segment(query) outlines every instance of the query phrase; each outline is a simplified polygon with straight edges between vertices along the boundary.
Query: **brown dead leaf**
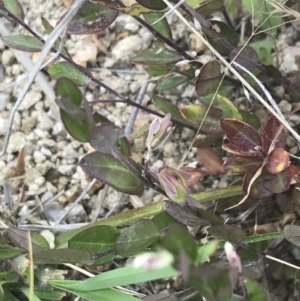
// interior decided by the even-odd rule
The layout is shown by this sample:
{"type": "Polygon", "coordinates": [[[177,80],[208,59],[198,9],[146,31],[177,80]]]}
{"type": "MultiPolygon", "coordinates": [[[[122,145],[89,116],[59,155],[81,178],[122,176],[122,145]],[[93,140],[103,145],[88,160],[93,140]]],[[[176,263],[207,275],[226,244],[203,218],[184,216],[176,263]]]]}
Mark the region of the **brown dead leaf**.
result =
{"type": "Polygon", "coordinates": [[[199,182],[203,177],[206,173],[205,171],[202,171],[199,169],[191,167],[183,167],[179,169],[189,174],[190,175],[189,179],[186,179],[185,181],[188,188],[192,187],[193,186],[199,182]]]}
{"type": "Polygon", "coordinates": [[[211,174],[216,173],[224,173],[223,162],[223,161],[221,157],[218,152],[211,148],[199,148],[197,151],[197,157],[198,159],[201,163],[211,174]]]}
{"type": "Polygon", "coordinates": [[[15,171],[13,176],[16,177],[21,175],[24,174],[25,168],[25,163],[26,151],[25,147],[22,147],[18,155],[17,161],[16,164],[15,171]]]}

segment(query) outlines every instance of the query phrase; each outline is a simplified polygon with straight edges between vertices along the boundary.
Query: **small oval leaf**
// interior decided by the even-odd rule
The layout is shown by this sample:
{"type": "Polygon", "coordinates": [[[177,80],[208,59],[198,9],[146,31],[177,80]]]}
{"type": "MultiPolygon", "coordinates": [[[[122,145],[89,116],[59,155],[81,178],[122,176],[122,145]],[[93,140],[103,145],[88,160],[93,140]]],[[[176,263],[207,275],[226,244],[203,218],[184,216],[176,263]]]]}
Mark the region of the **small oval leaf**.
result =
{"type": "Polygon", "coordinates": [[[207,114],[208,108],[205,104],[199,104],[195,105],[188,105],[180,109],[181,114],[188,122],[198,127],[202,122],[204,118],[204,121],[202,125],[201,131],[208,134],[221,135],[223,132],[220,125],[220,119],[224,118],[224,113],[219,109],[212,107],[210,108],[207,114]]]}
{"type": "Polygon", "coordinates": [[[144,189],[144,185],[140,178],[137,177],[134,173],[129,170],[125,164],[111,155],[97,152],[94,152],[87,155],[80,160],[79,164],[83,170],[95,178],[113,187],[117,190],[125,193],[135,195],[139,195],[143,193],[144,189]]]}
{"type": "Polygon", "coordinates": [[[90,78],[86,75],[80,71],[74,66],[71,64],[67,62],[57,62],[57,63],[50,65],[48,69],[49,74],[56,80],[60,78],[61,77],[65,77],[73,81],[76,85],[80,86],[82,85],[86,85],[90,82],[90,78]]]}
{"type": "Polygon", "coordinates": [[[22,6],[18,0],[2,0],[4,7],[15,16],[20,19],[23,20],[24,20],[24,12],[22,6]]]}
{"type": "Polygon", "coordinates": [[[275,174],[279,173],[285,169],[290,165],[290,160],[289,153],[282,148],[276,148],[268,155],[267,160],[265,167],[270,173],[275,174]]]}
{"type": "Polygon", "coordinates": [[[225,169],[234,173],[245,174],[255,174],[257,170],[261,167],[263,163],[263,159],[259,156],[250,157],[240,156],[234,156],[230,158],[223,164],[225,169]]]}
{"type": "Polygon", "coordinates": [[[276,139],[276,141],[274,145],[274,148],[281,148],[285,149],[286,143],[286,135],[283,128],[281,124],[276,117],[272,116],[265,122],[265,123],[262,128],[261,132],[262,142],[262,149],[265,154],[268,154],[270,146],[271,146],[272,142],[276,139]],[[281,126],[281,131],[277,136],[277,134],[279,130],[281,126]]]}
{"type": "Polygon", "coordinates": [[[203,66],[200,70],[200,72],[196,80],[195,89],[196,89],[196,93],[200,96],[205,96],[211,93],[215,92],[219,85],[222,77],[221,72],[220,65],[218,61],[211,61],[203,66]]]}
{"type": "Polygon", "coordinates": [[[134,255],[143,250],[158,239],[159,235],[159,231],[156,225],[150,220],[140,220],[128,228],[120,235],[115,244],[116,250],[121,256],[126,257],[134,255]]]}
{"type": "Polygon", "coordinates": [[[155,10],[162,10],[166,8],[167,6],[168,5],[163,2],[165,1],[159,0],[137,0],[137,2],[147,8],[155,10]]]}
{"type": "Polygon", "coordinates": [[[231,143],[241,150],[241,151],[246,153],[250,156],[258,155],[260,152],[262,143],[260,135],[256,130],[244,122],[234,119],[227,118],[221,120],[221,126],[224,132],[231,141],[231,143]]]}
{"type": "Polygon", "coordinates": [[[85,2],[80,9],[76,15],[71,21],[68,26],[68,33],[79,35],[83,35],[94,34],[102,31],[113,23],[118,15],[118,11],[90,2],[85,2]]]}
{"type": "Polygon", "coordinates": [[[165,18],[163,13],[157,12],[153,12],[151,13],[146,13],[143,15],[146,22],[151,25],[154,29],[160,33],[160,34],[169,39],[172,39],[172,34],[169,23],[168,24],[167,18],[165,18]],[[157,20],[161,20],[159,21],[157,23],[157,20]]]}
{"type": "Polygon", "coordinates": [[[44,45],[42,42],[35,37],[27,35],[7,35],[9,36],[2,37],[2,39],[3,43],[12,48],[15,49],[27,52],[40,52],[42,49],[44,45]]]}

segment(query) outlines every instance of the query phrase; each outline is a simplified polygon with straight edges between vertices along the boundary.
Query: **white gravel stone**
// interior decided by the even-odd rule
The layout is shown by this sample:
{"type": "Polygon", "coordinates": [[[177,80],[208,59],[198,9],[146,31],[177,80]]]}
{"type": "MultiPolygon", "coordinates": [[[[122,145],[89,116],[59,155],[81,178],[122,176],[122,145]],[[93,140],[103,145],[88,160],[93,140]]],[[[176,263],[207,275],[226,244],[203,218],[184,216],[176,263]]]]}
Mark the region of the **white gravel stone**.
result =
{"type": "Polygon", "coordinates": [[[12,134],[10,138],[7,150],[8,153],[12,153],[20,150],[22,146],[26,145],[26,136],[24,133],[20,132],[16,132],[12,134]]]}
{"type": "Polygon", "coordinates": [[[4,50],[2,54],[2,64],[5,66],[7,66],[11,64],[14,58],[14,54],[12,50],[8,49],[6,50],[4,50]]]}
{"type": "Polygon", "coordinates": [[[7,106],[10,99],[10,95],[6,93],[2,92],[0,92],[0,111],[4,110],[7,106]]]}
{"type": "Polygon", "coordinates": [[[33,155],[33,156],[35,163],[39,164],[40,163],[44,162],[46,160],[46,156],[40,151],[35,151],[33,155]]]}
{"type": "Polygon", "coordinates": [[[39,129],[46,130],[48,131],[53,128],[54,122],[48,115],[46,112],[42,111],[40,111],[40,114],[38,116],[38,120],[40,124],[39,125],[39,129]]]}
{"type": "Polygon", "coordinates": [[[127,61],[140,51],[146,48],[145,42],[140,36],[136,35],[131,35],[121,40],[116,43],[112,50],[112,54],[113,58],[117,61],[127,61]]]}
{"type": "Polygon", "coordinates": [[[58,167],[58,171],[64,175],[69,175],[69,176],[73,174],[75,169],[75,166],[73,165],[61,165],[58,167]]]}

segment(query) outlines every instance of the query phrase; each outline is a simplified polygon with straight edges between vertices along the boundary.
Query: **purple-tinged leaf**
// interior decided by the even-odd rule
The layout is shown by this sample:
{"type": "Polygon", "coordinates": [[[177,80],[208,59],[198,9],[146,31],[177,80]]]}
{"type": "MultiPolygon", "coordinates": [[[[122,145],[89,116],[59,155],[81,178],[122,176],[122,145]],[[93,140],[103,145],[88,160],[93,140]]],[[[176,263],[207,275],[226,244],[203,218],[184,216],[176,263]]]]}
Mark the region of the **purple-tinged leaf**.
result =
{"type": "Polygon", "coordinates": [[[118,238],[115,243],[116,252],[122,256],[126,257],[134,255],[140,252],[146,248],[154,242],[159,238],[159,230],[155,224],[150,220],[143,219],[145,220],[140,220],[129,227],[124,231],[121,234],[118,238]]]}
{"type": "Polygon", "coordinates": [[[203,66],[200,70],[200,72],[196,80],[195,86],[196,92],[199,96],[205,96],[211,93],[215,92],[219,85],[222,77],[221,72],[220,65],[218,61],[211,61],[203,66]]]}
{"type": "Polygon", "coordinates": [[[283,234],[285,239],[291,243],[299,247],[300,247],[300,226],[298,225],[286,225],[283,230],[283,234]]]}
{"type": "MultiPolygon", "coordinates": [[[[267,186],[269,186],[273,176],[273,175],[270,174],[265,172],[257,178],[252,185],[250,190],[249,197],[253,198],[254,199],[264,199],[269,197],[273,195],[273,192],[268,189],[267,186]]],[[[247,194],[249,184],[251,180],[254,175],[252,174],[250,175],[245,175],[243,182],[243,189],[247,194]]]]}
{"type": "Polygon", "coordinates": [[[208,134],[215,135],[220,135],[223,133],[222,129],[220,125],[220,119],[224,118],[225,114],[219,109],[211,107],[208,112],[208,106],[204,104],[199,104],[195,105],[188,105],[180,109],[182,116],[190,123],[198,127],[202,122],[201,132],[208,134]]]}
{"type": "Polygon", "coordinates": [[[159,0],[137,0],[138,3],[145,7],[149,9],[156,10],[162,10],[166,8],[168,6],[163,2],[165,1],[159,0]]]}
{"type": "Polygon", "coordinates": [[[234,173],[245,174],[255,174],[257,170],[261,167],[263,163],[263,159],[259,156],[252,157],[240,156],[233,156],[226,161],[223,166],[225,169],[234,173]]]}
{"type": "Polygon", "coordinates": [[[289,168],[287,168],[281,172],[274,175],[272,175],[272,177],[270,181],[265,184],[265,187],[271,191],[272,192],[278,194],[288,190],[290,186],[292,178],[291,171],[289,168]]]}
{"type": "Polygon", "coordinates": [[[54,64],[53,64],[48,67],[48,71],[51,76],[55,79],[57,80],[61,77],[65,77],[71,80],[77,85],[79,86],[86,85],[90,82],[90,78],[82,72],[77,69],[76,67],[71,64],[67,62],[58,62],[54,64]]]}
{"type": "Polygon", "coordinates": [[[197,158],[202,164],[205,168],[208,171],[212,174],[223,173],[224,171],[223,166],[223,162],[222,158],[219,153],[212,148],[199,148],[197,151],[197,158]]]}
{"type": "Polygon", "coordinates": [[[233,144],[229,143],[230,144],[226,144],[222,145],[222,148],[226,151],[235,155],[239,156],[243,156],[248,157],[252,156],[254,157],[260,155],[260,153],[259,152],[251,154],[248,154],[250,153],[241,149],[237,146],[233,144]]]}
{"type": "Polygon", "coordinates": [[[2,37],[2,40],[4,44],[14,49],[15,49],[27,52],[40,52],[43,48],[44,45],[40,40],[33,36],[25,35],[19,34],[21,35],[10,35],[2,37]]]}
{"type": "Polygon", "coordinates": [[[281,124],[276,117],[272,116],[265,122],[265,123],[262,128],[261,132],[262,142],[262,149],[265,154],[268,154],[269,149],[273,141],[276,139],[276,141],[274,146],[275,150],[277,148],[281,148],[285,149],[286,143],[286,135],[283,128],[281,124]],[[281,126],[281,131],[278,136],[277,134],[279,130],[281,126]]]}
{"type": "MultiPolygon", "coordinates": [[[[24,248],[24,249],[28,250],[29,244],[28,235],[28,231],[23,230],[16,227],[9,227],[6,232],[9,238],[16,246],[24,248]]],[[[33,252],[42,251],[40,250],[50,249],[49,245],[47,241],[44,237],[37,233],[33,232],[30,233],[31,236],[31,240],[33,252]]]]}
{"type": "Polygon", "coordinates": [[[248,156],[255,156],[259,154],[261,150],[262,143],[260,135],[255,129],[244,122],[234,119],[227,118],[221,120],[221,126],[224,132],[230,140],[232,144],[233,144],[239,149],[243,152],[248,154],[248,156]]]}
{"type": "MultiPolygon", "coordinates": [[[[231,50],[230,54],[230,58],[231,62],[233,60],[245,68],[251,71],[251,70],[259,66],[257,53],[256,53],[254,49],[248,46],[244,47],[245,46],[239,46],[231,50]]],[[[240,70],[242,69],[237,69],[240,70]]]]}
{"type": "Polygon", "coordinates": [[[289,153],[282,148],[276,148],[268,155],[267,160],[265,167],[267,170],[269,172],[273,174],[277,174],[284,170],[285,169],[290,165],[290,160],[289,153]]]}
{"type": "Polygon", "coordinates": [[[180,60],[180,55],[175,52],[162,47],[163,48],[155,48],[143,51],[143,52],[139,54],[131,60],[133,64],[134,63],[136,64],[151,65],[164,65],[174,63],[180,60]]]}
{"type": "Polygon", "coordinates": [[[102,31],[112,24],[118,16],[118,12],[109,8],[90,2],[85,2],[76,15],[71,21],[68,26],[68,33],[79,35],[83,35],[94,34],[102,31]]]}
{"type": "Polygon", "coordinates": [[[117,126],[113,122],[107,121],[98,126],[95,126],[91,131],[90,135],[89,142],[93,148],[102,153],[111,154],[114,150],[118,150],[121,154],[125,156],[130,154],[130,146],[128,141],[125,135],[124,130],[117,126]]]}
{"type": "Polygon", "coordinates": [[[141,179],[136,175],[124,164],[120,160],[116,159],[113,155],[96,152],[87,155],[80,160],[79,164],[82,169],[90,175],[95,178],[113,187],[117,190],[124,193],[135,195],[139,195],[143,193],[144,189],[144,185],[141,179]]]}
{"type": "Polygon", "coordinates": [[[22,20],[24,20],[24,12],[22,6],[18,0],[2,0],[4,7],[11,13],[18,18],[22,20]]]}

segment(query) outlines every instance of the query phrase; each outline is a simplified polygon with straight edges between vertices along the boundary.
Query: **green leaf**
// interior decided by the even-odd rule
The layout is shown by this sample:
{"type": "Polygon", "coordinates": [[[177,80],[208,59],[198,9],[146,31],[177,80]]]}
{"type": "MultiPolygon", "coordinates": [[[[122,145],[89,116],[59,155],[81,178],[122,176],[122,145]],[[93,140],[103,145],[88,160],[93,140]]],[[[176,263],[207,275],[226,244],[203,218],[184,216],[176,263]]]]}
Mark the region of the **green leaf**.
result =
{"type": "Polygon", "coordinates": [[[86,229],[88,229],[94,226],[103,225],[108,225],[116,227],[132,223],[143,218],[148,218],[158,214],[164,211],[165,207],[164,202],[159,202],[157,203],[152,203],[143,207],[143,211],[139,208],[134,209],[120,213],[105,219],[103,219],[92,224],[87,225],[78,229],[71,230],[67,232],[63,233],[57,237],[55,243],[57,248],[61,248],[65,246],[68,241],[78,233],[86,229]]]}
{"type": "MultiPolygon", "coordinates": [[[[72,238],[69,242],[68,247],[74,249],[83,249],[88,251],[92,253],[99,253],[115,248],[115,242],[121,233],[115,228],[110,226],[102,225],[100,226],[93,227],[79,233],[72,238]]],[[[113,253],[101,258],[92,264],[99,265],[105,262],[112,260],[116,255],[115,251],[113,253]]]]}
{"type": "Polygon", "coordinates": [[[173,218],[173,217],[168,214],[168,212],[164,211],[156,216],[152,219],[153,223],[157,226],[159,230],[162,230],[167,228],[176,223],[178,222],[173,218]]]}
{"type": "Polygon", "coordinates": [[[170,113],[173,119],[181,122],[186,123],[186,121],[182,116],[178,108],[174,105],[168,100],[160,97],[158,96],[154,96],[153,99],[153,101],[157,107],[165,113],[170,113]]]}
{"type": "Polygon", "coordinates": [[[154,13],[143,14],[145,21],[149,24],[157,31],[162,35],[167,38],[170,39],[172,39],[172,33],[168,22],[166,17],[164,17],[164,14],[160,12],[152,12],[154,13]],[[155,22],[160,19],[162,19],[158,22],[155,22]]]}
{"type": "Polygon", "coordinates": [[[194,263],[195,265],[202,264],[206,262],[209,262],[210,257],[213,255],[218,248],[219,246],[219,241],[215,240],[211,241],[210,241],[200,246],[197,251],[197,256],[194,263]]]}
{"type": "Polygon", "coordinates": [[[63,292],[55,290],[47,289],[35,289],[34,292],[35,295],[39,298],[43,300],[45,299],[48,300],[61,300],[66,294],[63,292]]]}
{"type": "Polygon", "coordinates": [[[31,295],[29,287],[21,287],[20,289],[25,296],[31,301],[43,301],[41,300],[35,295],[34,294],[31,299],[31,296],[31,295]]]}
{"type": "Polygon", "coordinates": [[[300,226],[296,225],[287,225],[284,227],[283,234],[285,239],[291,243],[299,247],[300,247],[300,226]]]}
{"type": "Polygon", "coordinates": [[[4,7],[15,16],[20,19],[23,20],[24,20],[24,12],[22,6],[18,0],[2,0],[4,7]]]}
{"type": "Polygon", "coordinates": [[[224,118],[224,113],[219,109],[212,107],[208,110],[208,106],[203,104],[198,104],[196,105],[188,105],[180,109],[182,116],[190,123],[198,127],[202,123],[201,131],[207,134],[219,135],[224,134],[220,125],[220,119],[224,118]]]}
{"type": "Polygon", "coordinates": [[[118,238],[115,243],[115,246],[117,253],[124,257],[132,256],[145,249],[159,238],[159,230],[155,224],[150,220],[140,220],[126,229],[118,238]]]}
{"type": "Polygon", "coordinates": [[[73,81],[65,77],[60,77],[56,83],[55,86],[55,90],[56,96],[63,98],[67,98],[71,99],[74,104],[78,106],[82,104],[83,97],[81,91],[73,81]]]}
{"type": "MultiPolygon", "coordinates": [[[[47,34],[51,34],[54,28],[52,26],[44,17],[41,17],[42,23],[47,34]]],[[[60,49],[60,45],[62,41],[59,37],[54,44],[54,46],[56,49],[56,50],[60,49]]],[[[71,57],[70,56],[67,51],[65,47],[62,47],[61,49],[61,53],[69,57],[71,57]]]]}
{"type": "Polygon", "coordinates": [[[162,10],[166,8],[168,6],[161,0],[137,0],[137,2],[147,8],[155,10],[162,10]]]}
{"type": "Polygon", "coordinates": [[[163,80],[157,85],[156,90],[160,92],[167,90],[169,90],[179,86],[180,85],[188,81],[189,80],[187,77],[183,76],[173,76],[169,77],[163,78],[163,80]]]}
{"type": "Polygon", "coordinates": [[[220,239],[231,242],[231,243],[238,244],[244,240],[246,236],[245,232],[241,229],[232,225],[222,224],[218,225],[213,225],[208,229],[209,233],[214,235],[215,236],[219,239],[220,239]]]}
{"type": "Polygon", "coordinates": [[[5,272],[0,272],[0,285],[2,285],[6,283],[15,283],[19,280],[20,276],[14,271],[7,271],[5,272]]]}
{"type": "Polygon", "coordinates": [[[259,41],[249,44],[250,48],[251,47],[255,50],[258,56],[259,61],[263,64],[266,65],[272,65],[273,60],[272,55],[272,50],[273,46],[270,40],[268,39],[266,39],[264,40],[259,41]]]}
{"type": "Polygon", "coordinates": [[[79,35],[83,35],[94,34],[102,31],[113,23],[118,15],[117,11],[95,3],[89,2],[85,2],[75,16],[70,22],[68,26],[68,33],[79,35]]]}
{"type": "Polygon", "coordinates": [[[138,195],[143,193],[144,189],[144,185],[141,179],[130,170],[129,170],[127,166],[110,154],[106,154],[97,152],[94,152],[87,155],[80,160],[79,164],[84,171],[101,181],[106,183],[119,191],[124,193],[138,195]]]}
{"type": "Polygon", "coordinates": [[[242,117],[242,116],[237,109],[229,99],[220,95],[218,95],[217,98],[219,107],[228,117],[233,118],[240,120],[244,119],[242,117]]]}
{"type": "Polygon", "coordinates": [[[10,35],[2,37],[2,39],[3,43],[12,48],[15,49],[27,52],[40,52],[42,49],[44,45],[42,42],[35,37],[27,35],[10,35]]]}
{"type": "Polygon", "coordinates": [[[20,301],[7,289],[9,288],[4,287],[4,293],[3,300],[6,301],[20,301]]]}
{"type": "Polygon", "coordinates": [[[246,282],[246,286],[248,293],[248,301],[264,301],[268,299],[267,296],[265,289],[255,281],[251,280],[248,278],[246,282]]]}
{"type": "Polygon", "coordinates": [[[147,65],[163,65],[172,63],[177,62],[181,58],[179,54],[175,52],[162,47],[158,48],[154,48],[149,50],[146,50],[141,53],[131,60],[133,63],[147,65]]]}
{"type": "Polygon", "coordinates": [[[214,27],[219,29],[218,30],[218,35],[216,39],[208,37],[207,35],[207,38],[210,43],[221,55],[225,56],[229,55],[231,47],[232,48],[237,46],[239,42],[239,37],[236,33],[234,29],[225,23],[220,21],[212,20],[211,22],[214,27]],[[227,42],[223,44],[219,40],[225,41],[227,42]],[[226,48],[226,47],[229,43],[230,47],[226,48]]]}
{"type": "MultiPolygon", "coordinates": [[[[254,14],[254,18],[259,20],[262,24],[262,29],[268,29],[280,25],[282,21],[282,13],[278,13],[278,12],[274,13],[275,8],[273,6],[266,2],[267,3],[260,1],[262,0],[254,0],[250,1],[246,0],[242,0],[242,4],[245,10],[252,14],[253,13],[254,14]],[[253,10],[252,12],[252,8],[253,6],[253,10]],[[266,21],[264,20],[269,19],[266,21]]],[[[273,30],[277,31],[277,28],[273,30]]]]}
{"type": "Polygon", "coordinates": [[[241,156],[232,156],[225,162],[223,166],[225,169],[234,173],[247,174],[255,174],[258,169],[263,165],[263,158],[260,156],[251,157],[241,156]]]}
{"type": "Polygon", "coordinates": [[[251,113],[247,111],[240,110],[239,113],[241,114],[242,118],[243,121],[253,127],[254,129],[259,130],[261,128],[261,124],[260,121],[256,115],[251,113]]]}
{"type": "Polygon", "coordinates": [[[219,85],[222,78],[221,72],[220,65],[218,61],[211,61],[203,66],[200,70],[200,72],[196,80],[195,86],[196,92],[199,96],[205,96],[213,92],[215,92],[219,85]]]}
{"type": "Polygon", "coordinates": [[[169,67],[166,65],[167,66],[157,65],[153,65],[151,66],[145,67],[145,71],[151,76],[155,76],[153,77],[165,75],[169,71],[169,67]]]}
{"type": "Polygon", "coordinates": [[[91,253],[85,250],[73,249],[51,249],[49,250],[45,250],[34,253],[34,261],[37,265],[38,263],[43,264],[52,264],[67,263],[65,262],[71,263],[75,263],[90,264],[91,262],[91,257],[92,257],[91,253]]]}
{"type": "Polygon", "coordinates": [[[55,79],[57,80],[61,77],[65,77],[71,80],[77,85],[86,85],[90,82],[90,78],[86,75],[80,71],[74,66],[71,64],[67,62],[57,62],[57,63],[50,65],[48,69],[49,74],[55,79]]]}
{"type": "Polygon", "coordinates": [[[161,279],[173,277],[179,274],[172,266],[168,266],[160,269],[151,270],[147,270],[140,268],[136,268],[132,266],[128,266],[99,274],[95,276],[84,281],[73,281],[70,283],[66,282],[66,285],[64,280],[50,280],[50,284],[58,288],[63,289],[70,289],[83,292],[88,291],[93,291],[110,288],[112,287],[129,285],[161,279]]]}
{"type": "Polygon", "coordinates": [[[1,260],[13,258],[26,253],[26,250],[19,248],[15,248],[7,247],[5,248],[0,248],[0,258],[1,260]]]}
{"type": "Polygon", "coordinates": [[[90,291],[78,291],[71,289],[64,289],[67,291],[86,300],[95,301],[114,301],[118,300],[123,301],[138,301],[142,299],[137,298],[125,293],[118,291],[114,289],[105,289],[99,290],[101,289],[90,291]]]}
{"type": "Polygon", "coordinates": [[[194,261],[197,255],[197,248],[194,237],[192,237],[184,226],[180,225],[174,225],[168,232],[163,239],[163,246],[174,255],[178,257],[181,253],[183,251],[190,258],[192,262],[194,261]]]}

